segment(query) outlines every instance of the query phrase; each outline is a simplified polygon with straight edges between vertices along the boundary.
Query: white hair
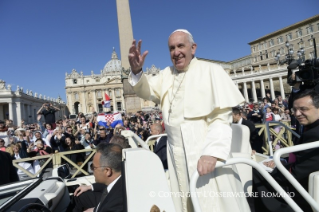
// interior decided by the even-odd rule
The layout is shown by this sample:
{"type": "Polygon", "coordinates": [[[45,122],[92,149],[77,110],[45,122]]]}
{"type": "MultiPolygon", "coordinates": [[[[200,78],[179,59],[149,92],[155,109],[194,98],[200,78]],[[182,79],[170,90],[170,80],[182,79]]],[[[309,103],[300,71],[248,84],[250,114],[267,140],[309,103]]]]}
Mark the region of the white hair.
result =
{"type": "Polygon", "coordinates": [[[182,32],[188,35],[188,39],[191,44],[194,44],[195,43],[192,35],[188,30],[184,29],[178,29],[174,31],[170,34],[169,38],[172,37],[170,36],[176,32],[182,32]]]}

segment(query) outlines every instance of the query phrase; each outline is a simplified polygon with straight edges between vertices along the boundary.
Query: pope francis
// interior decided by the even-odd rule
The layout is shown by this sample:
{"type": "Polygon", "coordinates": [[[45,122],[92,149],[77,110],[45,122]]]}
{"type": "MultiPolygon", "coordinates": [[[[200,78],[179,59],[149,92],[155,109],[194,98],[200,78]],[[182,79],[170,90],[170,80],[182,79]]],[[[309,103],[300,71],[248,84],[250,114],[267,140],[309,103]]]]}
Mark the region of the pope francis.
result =
{"type": "Polygon", "coordinates": [[[230,125],[232,114],[231,108],[243,102],[244,98],[221,66],[208,62],[200,61],[194,56],[197,46],[188,30],[180,29],[173,32],[168,38],[168,46],[173,66],[165,68],[159,75],[147,80],[143,74],[142,67],[148,51],[141,53],[141,41],[136,45],[135,39],[129,51],[129,59],[131,70],[129,81],[137,95],[143,99],[150,100],[161,105],[165,127],[168,137],[168,161],[171,191],[181,195],[172,195],[176,211],[193,211],[189,190],[189,184],[190,178],[196,169],[201,176],[196,184],[202,211],[250,211],[246,199],[235,195],[242,190],[238,177],[230,167],[221,168],[214,170],[217,160],[223,161],[229,157],[232,133],[230,125]]]}

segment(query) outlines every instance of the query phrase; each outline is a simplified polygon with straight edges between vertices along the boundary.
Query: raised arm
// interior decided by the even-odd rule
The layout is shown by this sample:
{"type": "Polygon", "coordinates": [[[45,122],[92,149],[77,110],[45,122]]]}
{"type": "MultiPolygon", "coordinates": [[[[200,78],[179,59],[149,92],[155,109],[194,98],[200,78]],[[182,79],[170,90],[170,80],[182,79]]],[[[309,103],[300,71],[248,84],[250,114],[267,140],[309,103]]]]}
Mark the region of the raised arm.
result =
{"type": "Polygon", "coordinates": [[[139,73],[142,69],[142,67],[144,63],[145,57],[147,56],[148,52],[149,51],[145,51],[142,55],[141,52],[141,46],[142,42],[140,39],[137,45],[136,47],[136,40],[133,40],[132,45],[129,50],[129,54],[128,57],[131,68],[131,70],[135,75],[139,73]]]}

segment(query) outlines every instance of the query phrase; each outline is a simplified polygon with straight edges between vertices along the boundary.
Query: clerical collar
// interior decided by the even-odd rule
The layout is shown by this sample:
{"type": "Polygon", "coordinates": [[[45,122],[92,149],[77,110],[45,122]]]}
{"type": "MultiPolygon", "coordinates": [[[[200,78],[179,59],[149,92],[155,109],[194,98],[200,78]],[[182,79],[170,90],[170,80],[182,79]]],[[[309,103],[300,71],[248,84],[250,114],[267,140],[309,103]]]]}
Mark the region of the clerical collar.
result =
{"type": "Polygon", "coordinates": [[[304,131],[307,131],[319,125],[319,119],[314,122],[314,123],[307,125],[304,126],[304,131]]]}

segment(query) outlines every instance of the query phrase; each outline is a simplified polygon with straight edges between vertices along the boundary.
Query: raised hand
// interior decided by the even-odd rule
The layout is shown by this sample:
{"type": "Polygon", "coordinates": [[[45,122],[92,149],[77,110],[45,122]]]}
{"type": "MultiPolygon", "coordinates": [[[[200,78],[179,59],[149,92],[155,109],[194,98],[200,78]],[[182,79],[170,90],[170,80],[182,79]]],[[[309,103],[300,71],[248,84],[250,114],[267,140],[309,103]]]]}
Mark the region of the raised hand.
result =
{"type": "Polygon", "coordinates": [[[136,47],[136,40],[133,40],[132,45],[129,50],[129,53],[128,57],[132,72],[135,74],[139,73],[141,70],[144,63],[145,57],[147,56],[148,52],[149,51],[145,51],[142,55],[141,52],[141,46],[142,42],[140,39],[137,45],[136,47]]]}

